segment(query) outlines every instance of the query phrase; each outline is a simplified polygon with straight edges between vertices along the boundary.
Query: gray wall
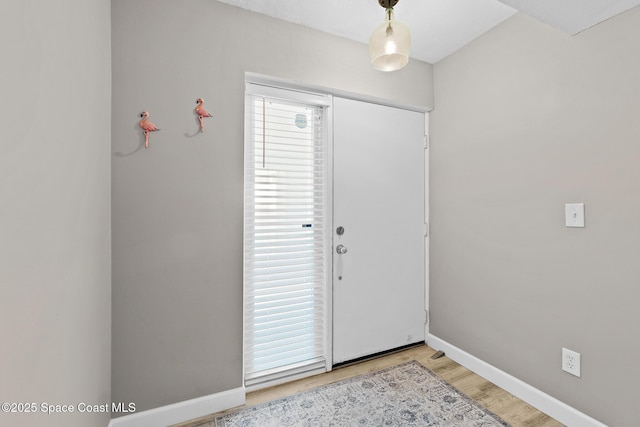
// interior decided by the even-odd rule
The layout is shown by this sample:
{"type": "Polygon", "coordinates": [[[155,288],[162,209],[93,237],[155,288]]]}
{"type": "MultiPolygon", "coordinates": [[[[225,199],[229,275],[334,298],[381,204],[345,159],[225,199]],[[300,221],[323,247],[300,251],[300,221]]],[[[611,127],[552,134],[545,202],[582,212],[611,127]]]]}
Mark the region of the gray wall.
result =
{"type": "Polygon", "coordinates": [[[436,108],[431,117],[431,287],[432,333],[609,425],[636,426],[640,417],[637,401],[640,372],[634,355],[639,354],[640,296],[640,118],[640,8],[636,8],[575,36],[568,36],[523,15],[515,16],[434,67],[436,108]],[[586,229],[569,229],[564,226],[564,203],[583,201],[586,205],[586,229]],[[582,378],[577,378],[560,371],[562,345],[582,354],[582,378]]]}
{"type": "MultiPolygon", "coordinates": [[[[59,0],[0,1],[0,95],[0,336],[0,394],[2,402],[26,402],[60,404],[102,404],[110,401],[110,312],[111,308],[110,223],[110,0],[59,0]]],[[[0,414],[0,426],[26,426],[105,427],[110,414],[42,414],[38,405],[36,414],[0,414]]]]}
{"type": "Polygon", "coordinates": [[[113,303],[112,389],[114,401],[135,401],[140,411],[242,386],[242,262],[244,78],[247,71],[379,97],[410,105],[432,106],[432,65],[413,61],[399,73],[385,74],[371,70],[366,46],[209,0],[112,0],[113,86],[112,168],[113,176],[113,303]],[[151,135],[150,149],[144,149],[137,123],[141,110],[150,110],[151,120],[162,130],[151,135]],[[206,108],[215,116],[205,120],[205,132],[197,135],[197,123],[193,111],[196,97],[204,97],[206,108]]]}

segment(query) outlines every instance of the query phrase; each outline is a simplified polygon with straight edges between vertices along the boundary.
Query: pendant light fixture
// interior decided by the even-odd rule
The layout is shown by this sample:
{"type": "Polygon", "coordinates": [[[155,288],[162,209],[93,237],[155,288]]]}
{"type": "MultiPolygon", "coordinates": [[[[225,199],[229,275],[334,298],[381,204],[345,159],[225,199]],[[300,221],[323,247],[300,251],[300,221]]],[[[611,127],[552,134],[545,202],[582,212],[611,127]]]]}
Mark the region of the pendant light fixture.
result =
{"type": "Polygon", "coordinates": [[[369,43],[369,47],[373,68],[380,71],[393,71],[401,69],[408,63],[411,38],[408,27],[403,23],[394,19],[394,12],[393,7],[397,4],[399,0],[378,0],[379,4],[385,9],[385,22],[376,27],[370,37],[369,43]]]}

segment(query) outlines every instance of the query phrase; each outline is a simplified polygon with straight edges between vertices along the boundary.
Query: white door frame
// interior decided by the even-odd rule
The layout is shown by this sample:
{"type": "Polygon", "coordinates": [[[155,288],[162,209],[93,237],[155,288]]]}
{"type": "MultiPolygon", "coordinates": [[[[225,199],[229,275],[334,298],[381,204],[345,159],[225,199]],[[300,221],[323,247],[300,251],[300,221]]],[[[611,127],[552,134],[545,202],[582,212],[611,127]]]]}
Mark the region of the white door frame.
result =
{"type": "MultiPolygon", "coordinates": [[[[332,106],[333,96],[338,96],[344,98],[424,113],[425,117],[425,182],[424,208],[425,219],[425,308],[427,315],[425,326],[425,339],[429,334],[429,312],[430,308],[429,291],[430,284],[429,279],[429,193],[429,115],[430,109],[418,106],[399,103],[380,98],[321,86],[302,84],[289,80],[252,72],[245,72],[245,82],[257,84],[290,90],[328,95],[332,103],[327,109],[328,141],[328,156],[333,164],[333,137],[332,106]]],[[[331,163],[328,175],[328,184],[329,188],[327,204],[327,208],[331,214],[327,216],[328,225],[327,230],[328,247],[331,252],[327,254],[328,260],[333,260],[333,234],[334,230],[333,217],[333,168],[331,163]]],[[[325,314],[326,321],[325,328],[326,345],[325,356],[327,364],[326,370],[331,372],[333,364],[332,356],[333,338],[332,334],[333,320],[332,303],[327,303],[325,314]]],[[[333,301],[333,274],[328,274],[326,297],[328,302],[333,301]]]]}
{"type": "Polygon", "coordinates": [[[429,203],[429,169],[430,161],[429,157],[430,145],[429,120],[429,112],[425,112],[425,141],[424,158],[425,178],[424,189],[425,193],[424,197],[425,208],[424,206],[425,240],[425,265],[425,309],[426,313],[425,330],[425,340],[429,336],[430,316],[430,302],[429,297],[430,281],[429,274],[430,270],[429,263],[430,258],[429,254],[430,242],[429,203]]]}

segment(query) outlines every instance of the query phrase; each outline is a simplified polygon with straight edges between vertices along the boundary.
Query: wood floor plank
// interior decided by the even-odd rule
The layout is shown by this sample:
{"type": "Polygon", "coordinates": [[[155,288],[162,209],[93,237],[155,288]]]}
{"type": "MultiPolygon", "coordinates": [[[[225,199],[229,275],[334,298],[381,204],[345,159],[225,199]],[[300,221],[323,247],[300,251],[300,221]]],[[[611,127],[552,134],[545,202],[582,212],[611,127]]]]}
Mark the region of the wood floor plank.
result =
{"type": "MultiPolygon", "coordinates": [[[[437,359],[430,359],[436,351],[425,345],[421,345],[406,350],[374,359],[335,369],[330,372],[265,389],[247,393],[246,406],[253,406],[268,401],[291,395],[337,381],[373,372],[413,360],[417,361],[433,371],[447,382],[505,420],[514,427],[561,427],[562,424],[488,381],[455,362],[445,356],[437,359]]],[[[214,414],[184,423],[178,424],[170,427],[214,427],[214,419],[221,414],[214,414]]],[[[233,409],[222,413],[230,412],[237,409],[233,409]]]]}

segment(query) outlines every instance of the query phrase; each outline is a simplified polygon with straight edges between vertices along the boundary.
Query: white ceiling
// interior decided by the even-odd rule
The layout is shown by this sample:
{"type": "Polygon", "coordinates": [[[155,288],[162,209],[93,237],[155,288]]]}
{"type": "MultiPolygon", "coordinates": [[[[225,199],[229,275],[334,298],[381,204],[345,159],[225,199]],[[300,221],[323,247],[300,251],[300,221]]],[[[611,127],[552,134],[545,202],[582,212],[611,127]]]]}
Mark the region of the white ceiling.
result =
{"type": "Polygon", "coordinates": [[[501,2],[513,7],[539,20],[570,34],[574,35],[582,31],[640,4],[640,0],[500,0],[501,2]]]}
{"type": "MultiPolygon", "coordinates": [[[[436,63],[514,14],[520,11],[570,34],[575,34],[639,4],[640,0],[401,0],[395,7],[395,18],[406,23],[410,28],[412,36],[411,57],[431,63],[436,63]]],[[[361,42],[366,43],[373,28],[384,20],[384,11],[377,0],[218,0],[225,3],[361,42]]]]}

